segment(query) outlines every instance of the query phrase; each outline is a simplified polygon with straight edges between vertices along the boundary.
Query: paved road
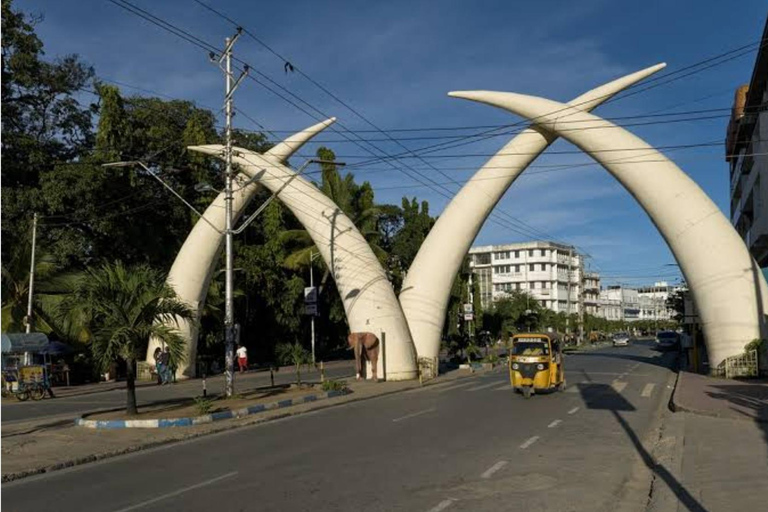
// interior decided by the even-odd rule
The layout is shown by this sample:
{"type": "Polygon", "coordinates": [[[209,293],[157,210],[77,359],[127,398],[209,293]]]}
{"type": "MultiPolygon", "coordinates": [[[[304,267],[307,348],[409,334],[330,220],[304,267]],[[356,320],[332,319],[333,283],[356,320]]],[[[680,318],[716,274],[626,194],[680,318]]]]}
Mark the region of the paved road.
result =
{"type": "MultiPolygon", "coordinates": [[[[36,401],[18,402],[11,399],[4,399],[2,403],[2,424],[6,425],[33,420],[70,418],[91,411],[105,409],[124,407],[126,400],[125,388],[92,394],[36,401]]],[[[137,388],[137,399],[139,407],[159,401],[198,396],[202,394],[202,380],[195,379],[164,386],[149,386],[137,388]]],[[[236,389],[250,389],[270,384],[270,372],[249,372],[242,375],[236,374],[236,389]]],[[[342,361],[330,364],[325,371],[326,377],[332,379],[349,378],[354,376],[354,361],[342,361]]],[[[295,372],[288,368],[284,368],[275,374],[275,384],[287,384],[295,381],[295,372]]],[[[206,385],[209,393],[222,393],[224,388],[224,380],[222,375],[207,379],[206,385]]],[[[302,371],[302,379],[319,381],[319,373],[313,369],[310,373],[302,371]]]]}
{"type": "Polygon", "coordinates": [[[62,471],[2,485],[3,506],[14,511],[50,510],[75,511],[89,510],[109,512],[182,510],[189,511],[232,510],[392,511],[397,510],[433,512],[519,510],[585,511],[616,510],[618,496],[636,461],[640,444],[668,396],[673,355],[654,353],[647,344],[638,343],[628,348],[613,348],[565,357],[569,387],[567,391],[528,400],[511,392],[503,369],[459,381],[333,408],[62,471]]]}

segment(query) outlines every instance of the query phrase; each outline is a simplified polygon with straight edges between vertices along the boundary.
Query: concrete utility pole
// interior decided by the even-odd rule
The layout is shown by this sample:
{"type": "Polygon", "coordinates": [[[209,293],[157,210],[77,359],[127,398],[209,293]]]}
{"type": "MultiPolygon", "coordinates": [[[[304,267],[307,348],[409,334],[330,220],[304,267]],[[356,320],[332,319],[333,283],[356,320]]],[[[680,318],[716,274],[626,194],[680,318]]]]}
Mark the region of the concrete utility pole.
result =
{"type": "Polygon", "coordinates": [[[238,27],[235,37],[225,39],[225,48],[218,60],[219,67],[224,72],[226,85],[225,92],[225,182],[225,258],[226,264],[225,279],[225,393],[228,398],[234,395],[234,354],[235,346],[233,288],[233,187],[234,173],[232,165],[232,136],[233,94],[248,72],[247,66],[237,80],[233,80],[231,60],[232,60],[232,49],[242,32],[242,28],[238,27]]]}
{"type": "Polygon", "coordinates": [[[30,333],[31,331],[33,320],[33,301],[34,285],[35,263],[36,239],[36,233],[37,221],[38,217],[36,212],[33,217],[32,243],[31,248],[30,276],[28,294],[28,300],[26,322],[26,333],[30,333]]]}
{"type": "MultiPolygon", "coordinates": [[[[311,347],[312,363],[314,367],[316,364],[315,345],[316,341],[315,330],[315,314],[314,310],[310,316],[311,322],[311,347]]],[[[310,288],[314,289],[313,272],[313,261],[316,256],[319,256],[320,253],[315,253],[310,250],[310,288]]],[[[316,296],[319,294],[315,294],[316,298],[320,298],[316,296]]]]}
{"type": "Polygon", "coordinates": [[[570,316],[571,312],[570,308],[571,302],[571,291],[572,269],[572,249],[569,248],[568,252],[567,269],[567,295],[566,318],[566,334],[570,334],[570,316]]]}

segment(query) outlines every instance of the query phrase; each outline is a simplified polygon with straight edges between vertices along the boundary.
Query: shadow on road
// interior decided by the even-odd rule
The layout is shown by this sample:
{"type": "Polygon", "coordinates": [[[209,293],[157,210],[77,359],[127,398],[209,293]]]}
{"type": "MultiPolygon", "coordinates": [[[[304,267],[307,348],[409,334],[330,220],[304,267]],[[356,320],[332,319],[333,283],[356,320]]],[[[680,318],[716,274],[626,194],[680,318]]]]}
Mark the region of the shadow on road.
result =
{"type": "Polygon", "coordinates": [[[607,410],[611,413],[627,435],[646,466],[656,477],[662,479],[669,487],[689,512],[708,512],[663,465],[657,463],[643,445],[641,441],[626,420],[622,417],[621,412],[632,412],[637,409],[610,385],[594,383],[578,384],[579,390],[587,408],[595,410],[607,410]]]}
{"type": "MultiPolygon", "coordinates": [[[[651,356],[646,356],[622,352],[625,348],[616,348],[608,351],[588,352],[576,352],[567,354],[570,357],[600,357],[639,362],[646,364],[650,364],[668,369],[675,369],[677,362],[677,352],[656,352],[651,356]]],[[[641,344],[647,345],[645,342],[641,344]]]]}
{"type": "Polygon", "coordinates": [[[710,386],[718,389],[717,393],[708,391],[705,393],[712,398],[716,399],[727,400],[732,406],[730,409],[753,420],[761,431],[767,448],[768,448],[768,386],[762,386],[746,383],[741,385],[733,385],[733,384],[717,386],[717,385],[710,386]]]}

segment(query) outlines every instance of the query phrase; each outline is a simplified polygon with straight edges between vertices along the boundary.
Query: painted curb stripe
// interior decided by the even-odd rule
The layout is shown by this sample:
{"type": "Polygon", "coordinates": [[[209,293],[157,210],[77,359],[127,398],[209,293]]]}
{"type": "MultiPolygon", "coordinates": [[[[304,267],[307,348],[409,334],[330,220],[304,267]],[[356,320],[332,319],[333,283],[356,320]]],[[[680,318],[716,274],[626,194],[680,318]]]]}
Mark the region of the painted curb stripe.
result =
{"type": "Polygon", "coordinates": [[[237,418],[266,411],[346,395],[351,391],[330,391],[293,399],[288,399],[276,402],[255,405],[232,411],[225,411],[194,417],[188,417],[168,419],[124,420],[87,420],[81,417],[74,420],[75,425],[87,428],[100,429],[149,428],[186,427],[228,419],[237,418]]]}

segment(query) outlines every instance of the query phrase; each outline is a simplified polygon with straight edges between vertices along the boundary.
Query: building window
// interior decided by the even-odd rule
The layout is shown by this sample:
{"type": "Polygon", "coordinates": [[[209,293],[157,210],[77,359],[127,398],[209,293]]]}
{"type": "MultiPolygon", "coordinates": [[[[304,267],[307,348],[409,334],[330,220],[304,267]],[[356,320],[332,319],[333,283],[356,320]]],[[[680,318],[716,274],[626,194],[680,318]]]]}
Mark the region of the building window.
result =
{"type": "Polygon", "coordinates": [[[534,271],[534,266],[533,264],[529,264],[529,271],[534,271]]]}
{"type": "Polygon", "coordinates": [[[530,257],[532,257],[534,254],[534,250],[530,249],[532,250],[529,250],[528,255],[530,257]]]}
{"type": "Polygon", "coordinates": [[[515,265],[515,272],[518,273],[520,272],[520,265],[515,265]]]}

